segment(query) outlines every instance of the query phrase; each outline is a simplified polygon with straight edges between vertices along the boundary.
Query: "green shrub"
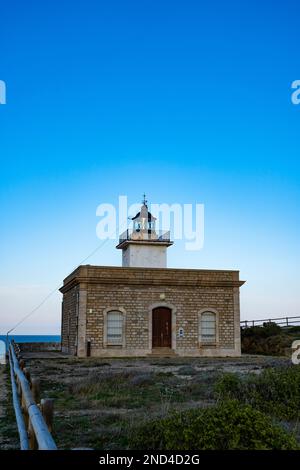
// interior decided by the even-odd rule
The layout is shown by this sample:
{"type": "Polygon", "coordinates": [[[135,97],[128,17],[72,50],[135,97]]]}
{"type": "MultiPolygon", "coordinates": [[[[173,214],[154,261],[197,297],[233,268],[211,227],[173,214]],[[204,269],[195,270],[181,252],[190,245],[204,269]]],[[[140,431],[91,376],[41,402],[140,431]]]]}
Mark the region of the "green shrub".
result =
{"type": "Polygon", "coordinates": [[[243,390],[244,384],[238,374],[234,373],[225,373],[217,382],[215,385],[215,394],[218,399],[243,399],[243,390]]]}
{"type": "Polygon", "coordinates": [[[293,435],[289,434],[277,425],[274,425],[271,419],[259,411],[255,410],[250,405],[242,405],[235,401],[227,401],[217,406],[205,409],[196,409],[174,414],[167,418],[160,420],[158,419],[147,423],[136,429],[129,439],[129,445],[131,449],[154,450],[223,450],[236,449],[245,450],[298,449],[299,447],[293,435]]]}
{"type": "Polygon", "coordinates": [[[218,399],[237,399],[243,403],[247,403],[264,412],[283,419],[289,419],[291,420],[300,418],[300,366],[293,365],[283,368],[274,368],[266,369],[259,375],[252,374],[245,377],[240,377],[236,374],[224,374],[222,378],[218,381],[215,387],[215,392],[218,399]]]}
{"type": "Polygon", "coordinates": [[[300,326],[291,326],[293,327],[284,328],[284,331],[289,334],[295,334],[299,335],[300,333],[300,326]]]}
{"type": "Polygon", "coordinates": [[[241,332],[242,337],[248,337],[255,336],[263,338],[266,338],[272,336],[279,335],[283,332],[280,326],[273,322],[267,322],[260,326],[255,326],[247,328],[242,329],[241,332]]]}
{"type": "Polygon", "coordinates": [[[290,354],[291,345],[296,336],[297,339],[297,326],[295,331],[291,328],[282,328],[275,323],[269,322],[262,325],[264,326],[257,326],[241,329],[241,339],[242,351],[243,353],[252,354],[279,355],[285,355],[290,354]]]}
{"type": "Polygon", "coordinates": [[[242,345],[242,352],[249,354],[261,354],[275,356],[291,356],[291,345],[294,340],[293,336],[281,334],[283,335],[274,336],[266,338],[267,339],[261,338],[244,338],[242,345]]]}

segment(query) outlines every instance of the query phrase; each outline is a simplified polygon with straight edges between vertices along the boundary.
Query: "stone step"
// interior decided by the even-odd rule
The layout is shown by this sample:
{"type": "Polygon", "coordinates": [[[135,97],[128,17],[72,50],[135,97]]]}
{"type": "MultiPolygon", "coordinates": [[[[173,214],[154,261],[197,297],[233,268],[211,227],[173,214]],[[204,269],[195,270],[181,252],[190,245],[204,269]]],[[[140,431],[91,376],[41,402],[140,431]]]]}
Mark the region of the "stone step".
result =
{"type": "Polygon", "coordinates": [[[152,351],[148,356],[153,357],[172,357],[177,356],[177,355],[173,349],[165,347],[156,347],[158,348],[153,348],[152,351]]]}

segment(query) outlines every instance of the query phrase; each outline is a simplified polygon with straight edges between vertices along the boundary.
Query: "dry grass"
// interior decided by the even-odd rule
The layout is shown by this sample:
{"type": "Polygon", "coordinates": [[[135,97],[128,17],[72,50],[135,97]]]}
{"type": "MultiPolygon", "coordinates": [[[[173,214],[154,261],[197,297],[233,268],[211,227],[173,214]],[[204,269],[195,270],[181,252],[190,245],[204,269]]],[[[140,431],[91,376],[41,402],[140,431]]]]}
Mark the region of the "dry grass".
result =
{"type": "Polygon", "coordinates": [[[179,410],[211,406],[214,402],[213,387],[223,372],[234,370],[243,374],[254,371],[258,372],[263,368],[268,367],[274,359],[258,357],[251,358],[223,359],[150,358],[144,359],[92,359],[61,358],[58,355],[57,359],[46,359],[32,358],[26,361],[32,373],[41,378],[42,397],[51,397],[55,399],[55,438],[59,448],[89,447],[100,449],[125,449],[129,438],[136,426],[155,417],[162,418],[173,410],[179,410]]]}

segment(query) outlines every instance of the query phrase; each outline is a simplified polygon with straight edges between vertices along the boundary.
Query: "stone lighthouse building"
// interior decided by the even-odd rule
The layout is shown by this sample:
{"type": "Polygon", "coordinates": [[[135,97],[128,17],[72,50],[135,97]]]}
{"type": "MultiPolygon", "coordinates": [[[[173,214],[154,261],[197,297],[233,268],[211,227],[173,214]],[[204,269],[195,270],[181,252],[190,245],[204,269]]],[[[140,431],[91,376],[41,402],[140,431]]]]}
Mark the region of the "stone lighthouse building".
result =
{"type": "Polygon", "coordinates": [[[141,210],[132,220],[132,227],[123,233],[116,248],[122,250],[122,267],[98,266],[85,265],[79,267],[66,278],[60,290],[63,294],[62,313],[62,348],[63,352],[82,357],[89,356],[107,357],[160,355],[165,356],[240,356],[240,313],[239,288],[245,282],[239,280],[239,272],[227,270],[179,269],[167,268],[167,250],[173,243],[170,239],[170,233],[157,231],[155,225],[156,219],[149,211],[145,199],[141,210]]]}

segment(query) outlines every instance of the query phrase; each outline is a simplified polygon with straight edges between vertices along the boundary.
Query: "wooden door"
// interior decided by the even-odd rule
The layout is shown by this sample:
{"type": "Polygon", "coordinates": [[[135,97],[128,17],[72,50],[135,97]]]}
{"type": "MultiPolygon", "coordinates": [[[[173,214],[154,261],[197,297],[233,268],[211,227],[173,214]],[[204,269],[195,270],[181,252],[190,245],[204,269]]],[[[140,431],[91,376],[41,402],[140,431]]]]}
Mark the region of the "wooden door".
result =
{"type": "Polygon", "coordinates": [[[152,310],[152,347],[171,347],[171,310],[166,307],[159,307],[152,310]]]}

